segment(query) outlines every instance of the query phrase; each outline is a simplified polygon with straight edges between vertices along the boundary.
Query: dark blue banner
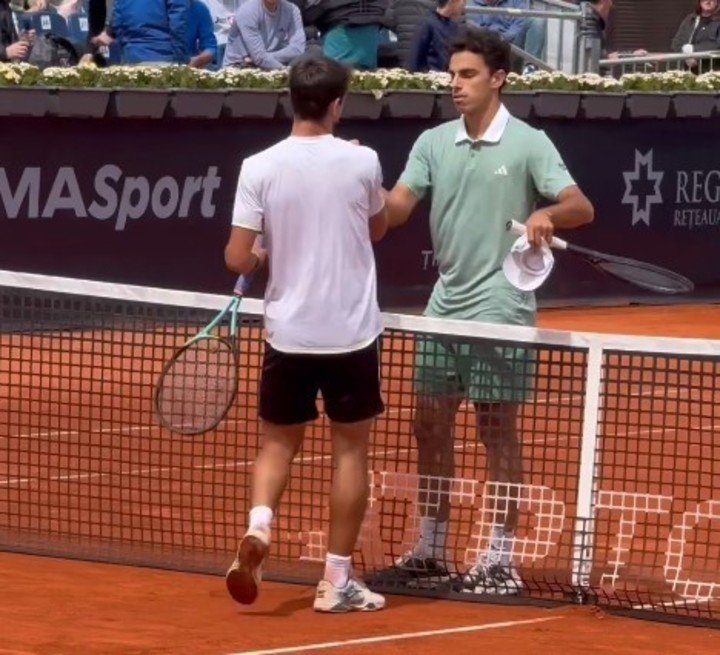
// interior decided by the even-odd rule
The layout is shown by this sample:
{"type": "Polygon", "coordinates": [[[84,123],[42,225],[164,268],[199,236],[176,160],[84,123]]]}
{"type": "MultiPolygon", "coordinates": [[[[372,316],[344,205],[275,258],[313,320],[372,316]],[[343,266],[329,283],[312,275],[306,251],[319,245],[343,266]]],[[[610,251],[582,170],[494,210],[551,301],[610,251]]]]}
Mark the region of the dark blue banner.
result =
{"type": "MultiPolygon", "coordinates": [[[[224,269],[223,250],[228,234],[237,175],[243,158],[286,136],[290,123],[279,121],[236,121],[15,119],[6,126],[0,170],[0,268],[68,276],[225,293],[232,288],[233,277],[224,269]]],[[[690,120],[640,121],[577,121],[536,121],[554,140],[575,178],[596,206],[596,223],[565,236],[582,245],[659,264],[689,276],[698,286],[711,288],[720,284],[720,261],[714,247],[720,225],[720,163],[712,121],[690,120]]],[[[427,224],[427,204],[409,222],[378,246],[381,299],[385,307],[422,303],[436,277],[427,224]]],[[[400,175],[410,147],[422,130],[434,125],[426,120],[345,121],[339,135],[357,139],[379,151],[388,186],[400,175]]],[[[581,301],[606,297],[639,296],[637,290],[606,277],[562,253],[554,273],[538,295],[548,301],[581,301]]]]}

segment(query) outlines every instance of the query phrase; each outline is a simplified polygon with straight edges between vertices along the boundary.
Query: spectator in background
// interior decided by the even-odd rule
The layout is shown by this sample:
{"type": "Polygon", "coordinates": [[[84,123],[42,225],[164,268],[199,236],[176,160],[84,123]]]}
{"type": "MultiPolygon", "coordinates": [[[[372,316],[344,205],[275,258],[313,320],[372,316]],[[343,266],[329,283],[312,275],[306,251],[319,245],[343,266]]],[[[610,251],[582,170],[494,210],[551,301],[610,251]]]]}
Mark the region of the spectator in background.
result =
{"type": "Polygon", "coordinates": [[[440,71],[447,71],[449,66],[449,51],[450,45],[459,32],[459,25],[456,19],[464,14],[465,0],[437,0],[437,7],[420,26],[413,43],[408,64],[409,70],[413,72],[440,71]]]}
{"type": "MultiPolygon", "coordinates": [[[[720,50],[720,0],[697,0],[695,11],[687,16],[680,25],[672,41],[672,51],[677,52],[682,52],[687,54],[695,52],[705,52],[720,50]]],[[[691,70],[698,70],[698,59],[688,59],[687,64],[691,70]]]]}
{"type": "Polygon", "coordinates": [[[127,64],[154,63],[187,64],[189,60],[187,41],[189,13],[189,0],[115,0],[109,27],[92,40],[94,44],[108,46],[115,40],[119,42],[122,53],[122,63],[127,64]]]}
{"type": "Polygon", "coordinates": [[[197,68],[204,68],[217,60],[217,44],[212,17],[209,8],[200,0],[190,0],[190,8],[188,24],[188,53],[190,57],[189,66],[197,68]]]}
{"type": "Polygon", "coordinates": [[[315,24],[323,35],[323,52],[326,56],[358,69],[371,70],[377,68],[381,31],[385,25],[386,15],[388,8],[388,0],[322,0],[317,6],[319,12],[315,24]]]}
{"type": "Polygon", "coordinates": [[[7,62],[23,60],[27,57],[30,47],[29,39],[19,39],[13,20],[11,8],[8,0],[0,0],[0,62],[7,62]]]}
{"type": "Polygon", "coordinates": [[[234,23],[229,33],[223,66],[257,67],[264,69],[280,69],[290,65],[292,61],[305,52],[306,40],[300,9],[288,0],[246,0],[236,11],[234,23]]]}
{"type": "MultiPolygon", "coordinates": [[[[505,41],[515,45],[537,58],[543,59],[545,52],[547,25],[545,20],[540,18],[529,18],[469,13],[468,21],[478,27],[491,30],[498,34],[505,41]]],[[[530,0],[470,0],[470,6],[496,8],[510,8],[524,10],[530,9],[530,0]]],[[[535,66],[530,64],[524,67],[523,72],[531,72],[535,70],[535,66]]]]}
{"type": "Polygon", "coordinates": [[[610,14],[614,6],[614,0],[588,0],[592,10],[592,18],[596,23],[597,30],[600,36],[601,57],[616,60],[620,60],[622,56],[631,56],[642,57],[648,55],[647,50],[641,49],[637,49],[631,52],[623,53],[617,51],[607,52],[607,36],[606,29],[610,14]]]}
{"type": "MultiPolygon", "coordinates": [[[[521,47],[524,45],[524,36],[528,26],[528,20],[524,18],[486,14],[468,13],[468,22],[477,27],[490,30],[499,35],[504,41],[515,44],[521,47]]],[[[529,0],[469,0],[469,6],[493,8],[500,8],[529,9],[529,0]]]]}

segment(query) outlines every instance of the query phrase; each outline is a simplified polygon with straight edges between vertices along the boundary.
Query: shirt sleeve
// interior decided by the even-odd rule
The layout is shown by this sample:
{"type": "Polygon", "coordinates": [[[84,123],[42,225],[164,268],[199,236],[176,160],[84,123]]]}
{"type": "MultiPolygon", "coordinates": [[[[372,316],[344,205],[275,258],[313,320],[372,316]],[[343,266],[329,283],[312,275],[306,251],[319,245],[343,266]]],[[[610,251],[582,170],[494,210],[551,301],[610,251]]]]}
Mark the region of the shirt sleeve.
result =
{"type": "Polygon", "coordinates": [[[385,205],[385,196],[383,192],[383,177],[381,165],[377,154],[374,154],[374,166],[370,182],[369,195],[369,214],[371,217],[381,212],[385,205]]]}
{"type": "Polygon", "coordinates": [[[577,184],[569,172],[560,154],[553,143],[544,132],[540,132],[531,152],[530,169],[534,184],[539,194],[550,200],[555,200],[564,189],[577,184]]]}
{"type": "Polygon", "coordinates": [[[199,24],[199,53],[206,52],[212,53],[213,61],[217,61],[217,39],[215,34],[212,16],[209,9],[202,2],[197,5],[202,9],[198,12],[200,17],[199,24]]]}
{"type": "Polygon", "coordinates": [[[301,14],[299,8],[293,5],[291,8],[292,14],[292,25],[288,45],[281,49],[273,53],[274,58],[284,64],[290,64],[295,59],[303,54],[306,48],[306,38],[301,14]]]}
{"type": "Polygon", "coordinates": [[[429,132],[424,132],[418,139],[413,146],[404,170],[400,177],[399,182],[407,186],[420,201],[423,198],[432,185],[430,161],[429,132]]]}
{"type": "Polygon", "coordinates": [[[428,70],[428,52],[431,39],[431,28],[429,22],[427,21],[420,26],[420,27],[413,40],[410,53],[408,67],[411,72],[422,72],[428,70]]]}
{"type": "Polygon", "coordinates": [[[235,197],[232,221],[233,227],[241,227],[253,230],[257,232],[262,232],[263,212],[259,179],[246,161],[242,167],[240,173],[235,197]]]}

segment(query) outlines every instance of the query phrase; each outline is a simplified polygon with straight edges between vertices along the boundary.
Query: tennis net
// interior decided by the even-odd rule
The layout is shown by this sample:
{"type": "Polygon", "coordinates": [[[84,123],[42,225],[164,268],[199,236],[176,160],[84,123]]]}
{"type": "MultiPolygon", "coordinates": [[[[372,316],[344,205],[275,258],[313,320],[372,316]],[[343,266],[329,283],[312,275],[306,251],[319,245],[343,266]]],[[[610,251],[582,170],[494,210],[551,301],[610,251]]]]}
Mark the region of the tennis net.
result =
{"type": "MultiPolygon", "coordinates": [[[[370,502],[355,558],[355,567],[377,590],[491,602],[501,598],[463,584],[463,575],[487,553],[494,529],[503,522],[507,507],[517,508],[517,528],[510,545],[521,584],[501,599],[522,602],[588,602],[635,612],[720,626],[720,442],[716,435],[720,427],[720,342],[652,339],[539,330],[386,314],[382,348],[382,381],[387,409],[373,430],[370,454],[370,502]],[[415,423],[423,397],[462,382],[457,412],[450,416],[454,469],[451,476],[419,475],[415,423]],[[448,579],[410,581],[393,563],[417,543],[423,515],[445,503],[449,506],[446,551],[448,579]],[[493,426],[509,424],[498,408],[516,407],[509,432],[516,431],[522,476],[502,480],[504,449],[493,426]]],[[[245,528],[250,473],[258,446],[257,390],[263,349],[261,302],[250,298],[242,302],[239,397],[228,418],[214,431],[200,437],[175,436],[159,426],[152,408],[153,384],[173,351],[212,319],[228,297],[0,271],[0,549],[223,574],[245,528]]],[[[325,550],[332,462],[326,417],[322,416],[309,429],[277,518],[268,574],[278,580],[314,582],[320,574],[325,550]]],[[[441,418],[423,428],[437,430],[441,418]]]]}

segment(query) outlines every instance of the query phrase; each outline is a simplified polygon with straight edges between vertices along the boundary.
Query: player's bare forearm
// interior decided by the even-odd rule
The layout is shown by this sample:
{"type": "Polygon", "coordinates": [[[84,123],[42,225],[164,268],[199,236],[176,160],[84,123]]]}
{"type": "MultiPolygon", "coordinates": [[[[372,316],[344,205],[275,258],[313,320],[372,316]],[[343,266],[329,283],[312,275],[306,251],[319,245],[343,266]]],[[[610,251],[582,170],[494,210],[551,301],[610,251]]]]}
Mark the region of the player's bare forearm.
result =
{"type": "Polygon", "coordinates": [[[594,220],[594,210],[593,206],[588,199],[577,186],[565,188],[559,195],[558,202],[541,210],[547,212],[554,227],[558,229],[572,229],[589,223],[594,220]]]}
{"type": "Polygon", "coordinates": [[[555,229],[571,229],[592,222],[594,218],[594,208],[587,198],[577,186],[565,188],[558,196],[558,201],[554,204],[535,211],[528,219],[526,223],[528,241],[535,245],[539,245],[543,239],[548,243],[554,234],[555,229]]]}
{"type": "Polygon", "coordinates": [[[263,248],[256,241],[258,234],[252,230],[239,227],[233,227],[230,237],[225,249],[225,260],[227,268],[232,271],[241,275],[248,275],[257,271],[264,263],[267,258],[267,254],[263,248]]]}
{"type": "Polygon", "coordinates": [[[408,187],[401,183],[397,183],[391,191],[386,191],[386,201],[388,228],[391,229],[397,228],[407,222],[418,201],[417,197],[413,193],[408,187]]]}

